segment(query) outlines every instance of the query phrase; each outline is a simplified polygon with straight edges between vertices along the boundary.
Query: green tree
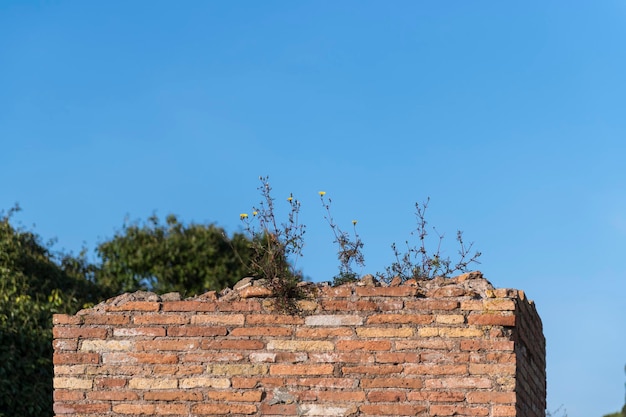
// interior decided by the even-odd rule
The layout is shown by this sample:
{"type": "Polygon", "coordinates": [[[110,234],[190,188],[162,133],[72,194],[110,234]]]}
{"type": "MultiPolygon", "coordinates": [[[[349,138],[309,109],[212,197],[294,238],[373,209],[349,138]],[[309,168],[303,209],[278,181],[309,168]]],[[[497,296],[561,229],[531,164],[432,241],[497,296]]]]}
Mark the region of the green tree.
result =
{"type": "Polygon", "coordinates": [[[111,294],[140,290],[150,290],[160,293],[175,291],[187,296],[198,294],[211,290],[219,290],[232,285],[249,273],[246,267],[250,252],[250,242],[243,234],[235,233],[229,240],[223,229],[214,225],[194,224],[185,225],[174,215],[168,215],[164,223],[154,214],[145,222],[126,225],[111,239],[100,244],[96,249],[101,261],[100,269],[96,274],[96,281],[111,294]]]}
{"type": "Polygon", "coordinates": [[[10,222],[12,216],[20,209],[16,206],[6,214],[0,213],[0,417],[22,416],[27,417],[52,416],[52,384],[53,374],[52,351],[52,314],[56,312],[73,313],[84,305],[89,305],[98,300],[100,293],[97,287],[87,277],[95,270],[82,256],[76,257],[54,253],[50,250],[51,244],[44,244],[38,235],[12,226],[10,222]]]}

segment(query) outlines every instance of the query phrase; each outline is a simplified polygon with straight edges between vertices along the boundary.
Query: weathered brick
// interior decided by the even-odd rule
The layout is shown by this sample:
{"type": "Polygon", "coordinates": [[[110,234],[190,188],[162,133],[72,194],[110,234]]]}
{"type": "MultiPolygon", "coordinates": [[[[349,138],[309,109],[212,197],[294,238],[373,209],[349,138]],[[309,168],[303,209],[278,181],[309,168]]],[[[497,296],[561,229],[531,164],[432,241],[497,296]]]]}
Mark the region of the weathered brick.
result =
{"type": "Polygon", "coordinates": [[[101,315],[87,315],[83,316],[83,322],[87,325],[124,325],[130,323],[130,316],[123,314],[103,314],[101,315]]]}
{"type": "Polygon", "coordinates": [[[397,388],[418,389],[423,387],[423,383],[421,379],[414,378],[408,377],[391,377],[383,378],[378,377],[370,379],[368,378],[361,379],[360,383],[360,387],[367,389],[370,388],[397,388]]]}
{"type": "Polygon", "coordinates": [[[163,314],[149,313],[147,314],[135,315],[132,319],[133,323],[139,325],[159,325],[182,324],[187,324],[189,321],[189,317],[183,315],[167,314],[163,314]]]}
{"type": "Polygon", "coordinates": [[[346,351],[387,351],[391,349],[391,342],[387,341],[370,341],[348,340],[341,340],[337,342],[336,347],[337,350],[346,351]]]}
{"type": "Polygon", "coordinates": [[[258,327],[245,327],[235,328],[231,330],[230,335],[234,337],[241,336],[291,336],[293,333],[293,329],[284,327],[275,327],[262,326],[258,327]]]}
{"type": "Polygon", "coordinates": [[[423,413],[427,411],[427,407],[422,405],[400,404],[378,404],[374,405],[362,405],[358,408],[362,413],[370,415],[387,416],[414,416],[423,413]]]}
{"type": "Polygon", "coordinates": [[[119,311],[150,311],[152,312],[159,311],[160,307],[160,303],[156,302],[144,301],[129,301],[119,305],[108,305],[105,307],[106,311],[114,312],[119,311]]]}
{"type": "Polygon", "coordinates": [[[448,311],[457,309],[459,306],[459,301],[453,300],[427,299],[415,299],[417,300],[405,301],[405,310],[425,311],[430,313],[431,312],[441,310],[448,311]]]}
{"type": "Polygon", "coordinates": [[[475,416],[485,416],[489,415],[489,409],[486,407],[469,407],[457,405],[430,405],[430,415],[435,416],[450,416],[454,415],[475,416]]]}
{"type": "Polygon", "coordinates": [[[133,391],[92,391],[87,393],[87,397],[89,400],[112,401],[131,401],[139,399],[139,395],[133,391]]]}
{"type": "Polygon", "coordinates": [[[516,407],[511,405],[494,405],[492,408],[492,416],[497,417],[510,417],[517,416],[516,409],[516,407]]]}
{"type": "Polygon", "coordinates": [[[197,388],[229,388],[231,384],[230,379],[226,378],[195,377],[193,378],[185,378],[180,380],[180,388],[184,389],[197,388]]]}
{"type": "Polygon", "coordinates": [[[304,365],[296,364],[272,364],[270,367],[270,374],[273,375],[328,375],[333,374],[334,366],[329,364],[302,364],[304,365]]]}
{"type": "Polygon", "coordinates": [[[515,316],[511,314],[507,315],[494,313],[488,313],[486,314],[470,314],[468,318],[468,324],[473,325],[487,325],[504,326],[511,327],[515,326],[515,316]]]}
{"type": "Polygon", "coordinates": [[[461,402],[465,400],[466,393],[463,391],[430,391],[421,390],[417,391],[410,391],[407,395],[407,399],[410,401],[420,401],[443,402],[461,402]]]}
{"type": "Polygon", "coordinates": [[[135,327],[131,328],[119,328],[113,329],[113,337],[158,337],[165,336],[166,332],[165,328],[161,327],[135,327]]]}
{"type": "Polygon", "coordinates": [[[54,403],[54,410],[55,414],[64,414],[87,413],[93,414],[96,413],[108,413],[111,409],[111,405],[108,403],[87,403],[83,404],[77,403],[72,404],[62,403],[54,403]]]}
{"type": "Polygon", "coordinates": [[[85,399],[85,392],[76,390],[55,389],[53,395],[53,399],[60,402],[67,401],[79,401],[85,399]]]}
{"type": "Polygon", "coordinates": [[[240,405],[218,404],[196,404],[191,407],[191,411],[193,414],[206,415],[225,415],[242,414],[246,415],[255,414],[257,411],[257,407],[253,405],[240,405]]]}
{"type": "Polygon", "coordinates": [[[195,326],[183,326],[179,327],[171,327],[167,329],[167,335],[171,337],[205,337],[224,336],[229,333],[226,327],[195,326]]]}
{"type": "Polygon", "coordinates": [[[103,328],[95,327],[53,327],[53,336],[55,339],[72,338],[95,339],[105,339],[107,334],[107,329],[103,328]]]}
{"type": "Polygon", "coordinates": [[[469,373],[477,375],[515,375],[516,369],[515,364],[473,364],[473,363],[469,365],[469,373]]]}
{"type": "Polygon", "coordinates": [[[495,340],[461,340],[460,345],[460,350],[475,351],[485,350],[492,351],[514,351],[514,342],[506,340],[505,341],[495,340]]]}
{"type": "Polygon", "coordinates": [[[281,387],[285,385],[285,379],[278,377],[272,377],[246,376],[242,377],[238,376],[233,376],[231,379],[232,384],[232,388],[237,389],[250,389],[255,388],[260,386],[267,388],[281,387]]]}
{"type": "Polygon", "coordinates": [[[488,310],[486,311],[493,310],[500,311],[505,310],[514,311],[516,307],[515,302],[510,299],[485,299],[483,300],[469,300],[461,302],[461,310],[470,310],[479,311],[488,310]]]}
{"type": "Polygon", "coordinates": [[[154,391],[146,391],[143,395],[145,401],[200,401],[204,398],[202,392],[189,391],[188,389],[183,391],[175,390],[166,391],[162,390],[154,391]]]}
{"type": "Polygon", "coordinates": [[[329,351],[334,349],[333,343],[328,341],[313,341],[291,340],[270,340],[267,344],[267,350],[305,351],[309,352],[312,351],[329,351]]]}
{"type": "Polygon", "coordinates": [[[129,340],[86,340],[81,343],[80,350],[85,351],[105,352],[118,350],[125,351],[130,350],[134,348],[134,343],[129,340]]]}
{"type": "Polygon", "coordinates": [[[89,364],[99,363],[100,354],[95,353],[55,353],[53,356],[53,364],[74,364],[91,363],[89,364]]]}
{"type": "Polygon", "coordinates": [[[256,350],[263,349],[265,346],[264,342],[259,340],[202,340],[201,345],[202,349],[213,350],[256,350]]]}
{"type": "Polygon", "coordinates": [[[93,381],[90,379],[79,378],[69,377],[55,377],[53,381],[53,387],[56,389],[91,389],[93,385],[93,381]]]}
{"type": "Polygon", "coordinates": [[[247,325],[254,324],[291,325],[299,325],[304,324],[304,318],[299,316],[295,316],[276,314],[250,314],[245,317],[245,322],[247,325]]]}
{"type": "Polygon", "coordinates": [[[403,372],[403,367],[399,365],[365,365],[363,366],[345,366],[341,368],[343,374],[359,374],[376,375],[380,375],[397,374],[403,372]]]}
{"type": "Polygon", "coordinates": [[[170,301],[162,303],[162,311],[169,312],[173,312],[177,311],[182,312],[211,312],[216,310],[216,304],[213,302],[184,300],[186,301],[170,301]]]}
{"type": "Polygon", "coordinates": [[[219,300],[216,304],[218,311],[223,311],[228,312],[233,311],[238,312],[242,312],[261,311],[261,303],[256,299],[248,299],[241,301],[225,301],[219,300]]]}
{"type": "Polygon", "coordinates": [[[388,390],[382,391],[372,391],[368,393],[367,398],[369,402],[395,402],[406,401],[406,391],[388,390]]]}
{"type": "Polygon", "coordinates": [[[202,352],[185,353],[180,358],[181,363],[199,362],[202,363],[227,362],[237,362],[243,360],[244,355],[238,352],[204,352],[200,351],[202,352]]]}
{"type": "Polygon", "coordinates": [[[363,317],[356,315],[313,315],[305,317],[305,324],[309,326],[354,326],[363,324],[363,317]]]}
{"type": "Polygon", "coordinates": [[[433,375],[466,375],[468,372],[467,365],[463,364],[452,365],[436,364],[404,364],[404,373],[408,375],[426,375],[424,376],[433,375]]]}
{"type": "Polygon", "coordinates": [[[376,314],[368,317],[367,322],[369,324],[427,324],[433,322],[433,315],[427,314],[410,314],[376,314]]]}
{"type": "Polygon", "coordinates": [[[114,413],[120,414],[141,415],[154,415],[157,407],[153,404],[120,404],[118,405],[113,405],[112,409],[114,413]]]}
{"type": "Polygon", "coordinates": [[[458,377],[454,378],[449,378],[427,379],[423,382],[425,387],[431,389],[456,389],[460,388],[475,389],[485,389],[492,388],[492,382],[490,378],[470,377],[458,377]]]}
{"type": "Polygon", "coordinates": [[[206,393],[209,400],[219,401],[234,402],[257,402],[261,401],[262,397],[262,391],[227,392],[221,391],[210,391],[206,393]]]}
{"type": "Polygon", "coordinates": [[[82,323],[82,320],[83,316],[75,316],[64,314],[53,314],[53,324],[56,325],[77,325],[82,323]]]}
{"type": "Polygon", "coordinates": [[[346,389],[355,388],[358,384],[358,379],[344,377],[340,378],[324,377],[319,378],[313,377],[305,377],[303,378],[290,378],[282,385],[291,386],[300,386],[314,388],[318,389],[321,388],[346,389]]]}
{"type": "Polygon", "coordinates": [[[179,382],[175,379],[151,378],[131,378],[128,382],[128,387],[131,389],[149,390],[166,389],[170,389],[177,388],[179,382]]]}
{"type": "Polygon", "coordinates": [[[299,415],[304,416],[314,416],[323,417],[330,416],[347,416],[354,415],[357,411],[357,405],[348,405],[330,404],[326,405],[312,404],[302,404],[299,408],[299,415]]]}
{"type": "Polygon", "coordinates": [[[469,404],[481,403],[484,404],[496,403],[500,404],[509,403],[516,403],[516,396],[514,392],[492,392],[478,391],[476,392],[471,392],[467,393],[466,398],[469,404]]]}
{"type": "Polygon", "coordinates": [[[311,328],[297,327],[295,335],[297,338],[308,339],[324,339],[334,337],[348,337],[353,336],[355,332],[352,327],[321,327],[311,328]]]}
{"type": "Polygon", "coordinates": [[[439,314],[435,316],[435,321],[436,323],[445,324],[463,324],[465,321],[465,316],[463,315],[447,314],[439,314]]]}
{"type": "Polygon", "coordinates": [[[165,340],[167,339],[159,339],[155,340],[142,340],[136,342],[136,348],[140,351],[188,351],[197,349],[199,347],[200,341],[197,339],[181,340],[177,339],[165,340]]]}
{"type": "Polygon", "coordinates": [[[418,329],[418,337],[435,337],[458,338],[466,338],[479,337],[483,336],[483,330],[475,328],[453,327],[426,327],[418,329]]]}
{"type": "Polygon", "coordinates": [[[405,338],[413,336],[414,332],[414,329],[410,327],[393,328],[379,327],[364,327],[360,328],[356,328],[356,332],[359,337],[370,338],[405,338]]]}
{"type": "Polygon", "coordinates": [[[417,288],[413,287],[405,286],[400,286],[398,287],[356,287],[355,291],[358,296],[365,297],[409,297],[417,295],[417,288]]]}
{"type": "Polygon", "coordinates": [[[155,407],[155,414],[159,416],[166,415],[188,415],[190,407],[188,404],[165,404],[157,403],[155,407]]]}
{"type": "Polygon", "coordinates": [[[268,365],[262,364],[212,364],[207,367],[208,374],[217,375],[262,375],[268,373],[268,365]]]}
{"type": "Polygon", "coordinates": [[[191,317],[191,324],[195,325],[204,324],[227,325],[238,326],[242,326],[245,321],[245,316],[242,314],[217,314],[213,315],[205,314],[195,315],[191,317]]]}

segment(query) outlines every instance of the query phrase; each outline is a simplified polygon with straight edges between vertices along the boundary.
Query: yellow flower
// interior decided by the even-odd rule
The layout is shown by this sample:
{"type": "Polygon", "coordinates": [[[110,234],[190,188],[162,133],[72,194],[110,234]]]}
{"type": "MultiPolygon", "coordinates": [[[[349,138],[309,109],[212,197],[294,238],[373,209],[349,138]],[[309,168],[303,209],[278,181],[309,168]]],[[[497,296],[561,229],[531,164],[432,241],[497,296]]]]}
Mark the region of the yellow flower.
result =
{"type": "Polygon", "coordinates": [[[352,220],[352,224],[355,225],[357,224],[357,220],[352,220]]]}
{"type": "Polygon", "coordinates": [[[293,200],[293,197],[291,196],[286,199],[290,202],[293,200]]]}
{"type": "Polygon", "coordinates": [[[255,216],[259,213],[256,211],[254,211],[252,212],[253,216],[255,216]]]}
{"type": "Polygon", "coordinates": [[[321,196],[323,196],[327,193],[324,191],[320,191],[317,193],[321,196]]]}
{"type": "Polygon", "coordinates": [[[243,213],[241,214],[240,215],[240,219],[242,220],[248,218],[248,214],[247,213],[243,213]]]}

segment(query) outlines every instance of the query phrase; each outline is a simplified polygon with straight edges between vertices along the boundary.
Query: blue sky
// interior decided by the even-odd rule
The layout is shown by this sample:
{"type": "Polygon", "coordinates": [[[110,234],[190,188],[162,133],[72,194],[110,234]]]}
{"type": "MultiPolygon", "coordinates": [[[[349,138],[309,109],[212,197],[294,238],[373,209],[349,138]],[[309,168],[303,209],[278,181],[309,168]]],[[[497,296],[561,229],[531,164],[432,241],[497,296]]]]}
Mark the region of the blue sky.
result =
{"type": "Polygon", "coordinates": [[[537,303],[547,339],[549,409],[564,405],[570,417],[602,416],[623,406],[626,353],[626,282],[623,261],[626,248],[626,82],[626,5],[625,1],[481,2],[454,1],[230,2],[188,1],[1,1],[0,12],[0,208],[9,209],[16,201],[25,209],[16,219],[46,238],[58,238],[57,248],[76,252],[111,237],[129,219],[174,213],[187,222],[214,222],[232,232],[240,229],[239,215],[260,201],[258,176],[269,175],[279,207],[285,211],[290,191],[302,202],[302,219],[307,225],[305,255],[298,264],[313,281],[330,280],[337,270],[336,254],[317,192],[324,189],[333,200],[334,219],[347,230],[357,218],[367,265],[363,273],[380,271],[392,261],[391,242],[403,243],[415,227],[414,203],[431,198],[427,220],[446,236],[444,252],[455,255],[454,232],[460,228],[483,254],[479,268],[495,286],[523,289],[537,303]]]}

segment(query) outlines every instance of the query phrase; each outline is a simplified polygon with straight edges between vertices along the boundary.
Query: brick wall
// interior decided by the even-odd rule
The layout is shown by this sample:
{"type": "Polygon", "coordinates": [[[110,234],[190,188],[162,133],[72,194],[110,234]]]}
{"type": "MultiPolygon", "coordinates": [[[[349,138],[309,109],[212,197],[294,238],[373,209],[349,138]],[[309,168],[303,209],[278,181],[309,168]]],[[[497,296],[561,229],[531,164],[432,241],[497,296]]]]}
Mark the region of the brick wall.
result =
{"type": "Polygon", "coordinates": [[[287,317],[276,312],[267,290],[259,281],[243,280],[232,290],[181,300],[178,294],[157,295],[150,293],[125,294],[72,316],[54,316],[54,410],[58,417],[76,417],[157,415],[162,416],[433,416],[544,417],[546,389],[545,368],[545,340],[534,304],[519,290],[495,289],[477,272],[446,280],[439,279],[383,286],[370,280],[338,287],[310,284],[316,295],[299,303],[304,315],[287,317]]]}

